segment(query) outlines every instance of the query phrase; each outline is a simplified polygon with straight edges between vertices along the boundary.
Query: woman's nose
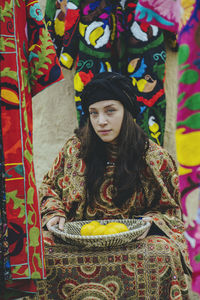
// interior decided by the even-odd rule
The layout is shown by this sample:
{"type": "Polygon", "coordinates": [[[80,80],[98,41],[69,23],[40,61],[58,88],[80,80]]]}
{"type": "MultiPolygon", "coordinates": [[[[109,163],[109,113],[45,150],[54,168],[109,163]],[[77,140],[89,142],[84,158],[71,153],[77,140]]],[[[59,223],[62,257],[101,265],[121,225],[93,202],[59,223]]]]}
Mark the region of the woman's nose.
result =
{"type": "Polygon", "coordinates": [[[107,120],[105,115],[103,114],[99,114],[98,123],[98,124],[102,126],[103,125],[107,124],[107,120]]]}

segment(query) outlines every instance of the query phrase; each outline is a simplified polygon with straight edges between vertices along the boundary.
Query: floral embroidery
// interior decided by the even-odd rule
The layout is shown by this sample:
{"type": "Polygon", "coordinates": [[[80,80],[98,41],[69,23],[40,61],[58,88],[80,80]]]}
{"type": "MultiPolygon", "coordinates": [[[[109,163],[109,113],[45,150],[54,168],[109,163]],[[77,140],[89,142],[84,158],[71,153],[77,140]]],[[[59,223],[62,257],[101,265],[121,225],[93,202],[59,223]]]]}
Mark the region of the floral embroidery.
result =
{"type": "Polygon", "coordinates": [[[41,21],[43,18],[42,11],[41,13],[40,5],[37,3],[34,4],[34,5],[30,7],[30,16],[38,21],[41,21]]]}

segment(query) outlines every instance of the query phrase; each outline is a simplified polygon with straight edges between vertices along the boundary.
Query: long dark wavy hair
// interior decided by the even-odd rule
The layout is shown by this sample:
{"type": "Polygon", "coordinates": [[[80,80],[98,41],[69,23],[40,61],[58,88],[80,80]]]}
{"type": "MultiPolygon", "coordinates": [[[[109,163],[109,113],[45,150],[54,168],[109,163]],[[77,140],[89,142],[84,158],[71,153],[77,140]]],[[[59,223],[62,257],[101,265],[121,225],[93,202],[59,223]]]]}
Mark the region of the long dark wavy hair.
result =
{"type": "MultiPolygon", "coordinates": [[[[149,146],[149,140],[145,132],[137,124],[128,110],[124,109],[124,115],[120,132],[116,142],[115,149],[116,158],[114,176],[114,182],[115,192],[114,190],[112,200],[116,206],[120,208],[133,194],[133,193],[141,188],[140,172],[146,167],[145,156],[149,146]]],[[[86,163],[85,175],[87,194],[87,204],[92,206],[94,198],[99,196],[100,191],[100,187],[104,180],[104,176],[107,160],[109,159],[108,154],[108,143],[102,141],[96,134],[92,126],[89,117],[84,127],[75,130],[75,133],[80,140],[81,141],[80,156],[86,163]]]]}

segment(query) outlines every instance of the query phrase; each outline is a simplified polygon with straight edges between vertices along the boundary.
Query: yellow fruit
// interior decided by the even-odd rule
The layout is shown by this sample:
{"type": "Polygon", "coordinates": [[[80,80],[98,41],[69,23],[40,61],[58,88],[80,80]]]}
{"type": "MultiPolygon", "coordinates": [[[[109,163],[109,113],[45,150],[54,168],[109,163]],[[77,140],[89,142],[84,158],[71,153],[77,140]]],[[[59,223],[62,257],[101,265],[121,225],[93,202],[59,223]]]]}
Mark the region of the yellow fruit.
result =
{"type": "Polygon", "coordinates": [[[98,221],[93,221],[88,224],[90,224],[96,226],[94,227],[101,225],[98,221]]]}
{"type": "Polygon", "coordinates": [[[106,227],[105,225],[98,225],[100,226],[96,226],[93,231],[92,234],[93,235],[104,235],[104,234],[106,227]]]}
{"type": "Polygon", "coordinates": [[[116,222],[109,222],[111,223],[107,223],[106,226],[109,227],[113,227],[115,225],[120,224],[122,223],[116,222]]]}
{"type": "Polygon", "coordinates": [[[83,225],[80,232],[82,236],[92,235],[93,229],[94,231],[95,226],[89,223],[90,224],[87,224],[83,225]]]}
{"type": "Polygon", "coordinates": [[[113,234],[119,233],[118,232],[117,228],[113,227],[107,227],[104,232],[104,235],[108,235],[113,234]]]}
{"type": "Polygon", "coordinates": [[[108,223],[106,226],[109,228],[112,228],[117,230],[117,233],[124,232],[129,230],[127,226],[125,224],[117,222],[110,222],[112,223],[108,223]]]}

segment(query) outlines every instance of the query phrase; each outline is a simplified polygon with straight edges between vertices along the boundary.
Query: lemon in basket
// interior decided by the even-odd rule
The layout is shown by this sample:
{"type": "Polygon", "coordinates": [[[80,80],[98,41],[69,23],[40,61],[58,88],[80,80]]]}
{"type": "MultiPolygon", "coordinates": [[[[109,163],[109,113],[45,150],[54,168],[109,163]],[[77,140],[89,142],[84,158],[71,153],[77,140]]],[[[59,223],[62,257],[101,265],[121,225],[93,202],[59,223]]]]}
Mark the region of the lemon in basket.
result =
{"type": "Polygon", "coordinates": [[[97,221],[93,221],[89,223],[84,225],[81,227],[81,231],[80,232],[82,236],[93,235],[94,235],[93,233],[94,229],[102,225],[97,221]]]}
{"type": "Polygon", "coordinates": [[[93,221],[91,222],[86,224],[82,226],[81,231],[82,232],[80,232],[82,236],[90,236],[103,235],[107,235],[114,234],[127,231],[129,230],[127,226],[125,224],[117,222],[111,222],[105,225],[100,224],[98,221],[93,221]]]}
{"type": "Polygon", "coordinates": [[[114,232],[114,228],[117,232],[116,233],[124,232],[129,230],[127,226],[125,224],[117,222],[111,222],[106,225],[107,227],[112,229],[114,232]]]}
{"type": "Polygon", "coordinates": [[[96,226],[93,231],[92,234],[93,235],[104,235],[105,234],[106,226],[104,225],[99,225],[101,226],[96,226]]]}

